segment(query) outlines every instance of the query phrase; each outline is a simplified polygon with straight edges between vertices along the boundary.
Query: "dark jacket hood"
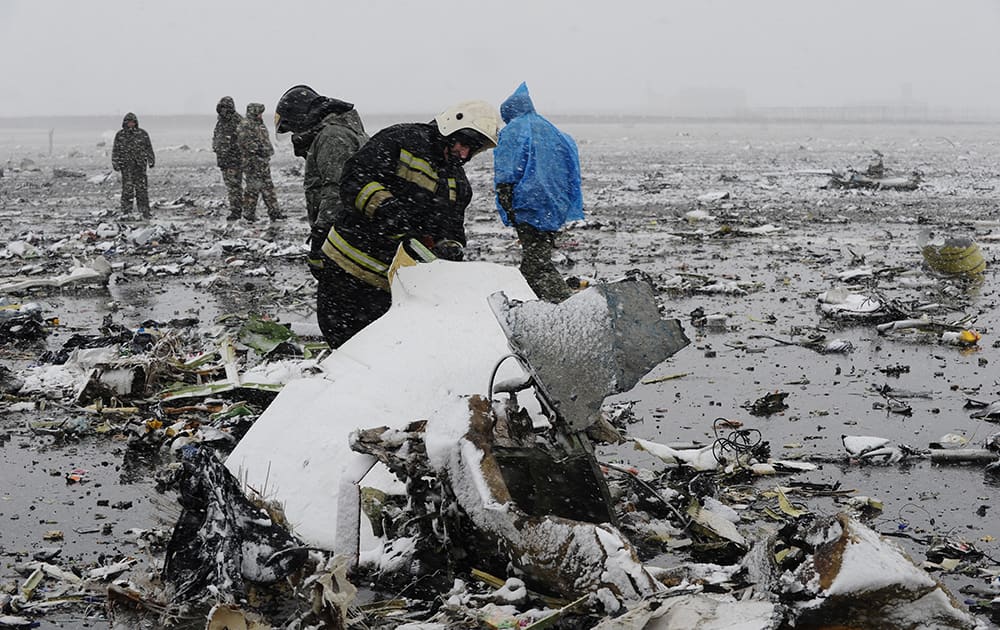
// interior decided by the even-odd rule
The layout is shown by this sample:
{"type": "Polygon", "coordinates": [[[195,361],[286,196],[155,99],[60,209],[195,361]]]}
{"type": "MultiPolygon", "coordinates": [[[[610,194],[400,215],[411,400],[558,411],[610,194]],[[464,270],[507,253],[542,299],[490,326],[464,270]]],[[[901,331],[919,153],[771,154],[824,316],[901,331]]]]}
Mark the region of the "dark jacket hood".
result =
{"type": "Polygon", "coordinates": [[[359,114],[353,108],[353,104],[327,97],[319,97],[324,101],[320,106],[310,108],[309,120],[314,122],[304,131],[292,134],[293,151],[296,156],[306,157],[309,149],[319,132],[326,126],[332,124],[342,125],[359,134],[365,133],[359,114]]]}
{"type": "Polygon", "coordinates": [[[512,95],[503,102],[500,108],[500,112],[504,122],[508,123],[515,118],[530,113],[535,113],[535,109],[531,99],[525,82],[522,82],[512,95]]]}
{"type": "Polygon", "coordinates": [[[332,113],[344,113],[353,109],[353,104],[341,100],[320,95],[308,85],[298,85],[286,91],[279,100],[276,106],[275,111],[279,118],[276,133],[291,132],[295,134],[306,134],[315,127],[328,115],[332,113]]]}
{"type": "Polygon", "coordinates": [[[305,123],[307,128],[315,126],[323,122],[331,114],[341,115],[354,109],[354,104],[329,97],[318,97],[310,106],[308,114],[305,123]]]}
{"type": "Polygon", "coordinates": [[[221,116],[226,115],[231,115],[236,113],[235,104],[233,98],[229,96],[225,96],[221,98],[216,107],[217,114],[221,116]]]}
{"type": "Polygon", "coordinates": [[[247,116],[250,117],[259,118],[265,110],[265,106],[260,103],[249,103],[247,106],[247,116]]]}
{"type": "Polygon", "coordinates": [[[138,127],[138,120],[137,116],[133,113],[129,112],[124,117],[122,123],[122,128],[127,128],[127,122],[132,121],[136,123],[136,127],[138,127]]]}

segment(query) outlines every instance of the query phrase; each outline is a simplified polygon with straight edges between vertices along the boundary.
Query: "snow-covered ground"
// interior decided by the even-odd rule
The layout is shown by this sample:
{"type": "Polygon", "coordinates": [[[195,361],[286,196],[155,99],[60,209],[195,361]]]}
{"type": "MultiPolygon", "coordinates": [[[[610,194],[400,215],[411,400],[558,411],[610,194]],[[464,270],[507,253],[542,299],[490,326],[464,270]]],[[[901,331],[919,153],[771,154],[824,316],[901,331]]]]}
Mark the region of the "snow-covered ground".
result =
{"type": "MultiPolygon", "coordinates": [[[[720,416],[759,429],[776,457],[842,453],[841,434],[876,436],[922,448],[950,433],[976,444],[996,430],[995,425],[969,416],[965,398],[1000,399],[997,377],[996,241],[1000,238],[1000,208],[997,195],[1000,143],[987,125],[945,125],[582,120],[554,118],[580,143],[587,220],[569,228],[560,240],[558,264],[566,274],[602,281],[636,268],[652,277],[665,316],[681,319],[693,344],[650,373],[648,382],[617,398],[636,402],[633,435],[661,442],[711,439],[713,421],[720,416]],[[874,290],[906,304],[933,303],[932,319],[949,322],[970,314],[982,339],[971,349],[939,343],[935,336],[878,332],[870,323],[842,323],[817,311],[817,295],[848,283],[861,292],[874,290]],[[960,283],[926,274],[917,241],[922,230],[976,237],[988,267],[979,282],[960,283]],[[913,192],[825,190],[825,169],[866,168],[876,149],[884,154],[887,173],[921,172],[924,184],[913,192]],[[816,331],[853,344],[851,354],[822,354],[803,346],[779,344],[773,338],[801,341],[816,331]],[[774,391],[787,392],[787,410],[763,418],[750,415],[744,405],[774,391]],[[891,413],[879,387],[922,393],[906,400],[912,414],[891,413]],[[694,326],[697,308],[713,325],[694,326]]],[[[105,316],[134,329],[147,319],[197,318],[206,329],[225,313],[257,311],[291,322],[312,322],[313,281],[305,270],[301,164],[282,137],[272,168],[280,202],[291,218],[280,226],[225,224],[224,189],[210,147],[212,118],[142,118],[157,151],[157,167],[150,172],[153,223],[141,225],[117,220],[118,179],[110,173],[110,140],[119,120],[0,121],[0,222],[0,284],[17,275],[57,276],[100,254],[112,264],[111,285],[40,289],[8,300],[37,302],[61,324],[43,345],[0,346],[2,364],[18,371],[35,361],[43,349],[57,349],[75,331],[94,335],[105,316]],[[54,176],[54,169],[79,172],[81,177],[54,176]],[[52,154],[48,150],[48,128],[55,128],[52,154]]],[[[0,447],[0,526],[5,550],[31,550],[44,545],[44,531],[61,528],[67,534],[64,555],[89,559],[111,547],[129,549],[124,529],[154,524],[158,510],[149,499],[152,470],[120,481],[121,447],[92,437],[82,445],[52,444],[20,429],[29,418],[65,419],[65,413],[50,407],[43,411],[0,411],[0,431],[14,435],[0,447]],[[91,469],[91,485],[66,485],[63,473],[78,467],[91,469]],[[132,499],[132,509],[112,510],[96,502],[132,499]],[[112,523],[111,535],[69,533],[101,527],[112,523]]],[[[879,531],[902,530],[965,539],[997,558],[996,484],[977,467],[948,467],[921,462],[889,467],[829,464],[798,479],[837,484],[879,498],[886,506],[874,525],[879,531]]],[[[491,158],[481,155],[467,167],[476,195],[467,215],[468,259],[516,265],[519,253],[512,231],[499,224],[491,204],[491,158]]],[[[656,469],[660,461],[636,450],[605,449],[602,455],[656,469]]],[[[812,510],[829,514],[839,509],[831,498],[810,500],[812,510]]],[[[952,575],[946,580],[951,587],[981,583],[981,579],[952,575]]],[[[927,548],[904,539],[903,543],[919,561],[927,548]]],[[[368,121],[370,131],[390,121],[368,121]]]]}

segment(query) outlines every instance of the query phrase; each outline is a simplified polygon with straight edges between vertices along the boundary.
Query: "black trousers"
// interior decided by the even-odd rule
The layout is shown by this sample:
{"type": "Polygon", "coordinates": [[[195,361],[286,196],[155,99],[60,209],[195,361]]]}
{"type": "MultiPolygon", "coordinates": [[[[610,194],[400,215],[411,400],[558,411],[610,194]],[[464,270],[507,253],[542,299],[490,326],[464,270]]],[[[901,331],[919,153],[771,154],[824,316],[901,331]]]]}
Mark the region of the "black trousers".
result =
{"type": "Polygon", "coordinates": [[[386,313],[391,305],[391,296],[390,292],[367,283],[349,274],[327,258],[317,289],[317,319],[324,338],[331,348],[337,348],[366,326],[386,313]]]}
{"type": "Polygon", "coordinates": [[[137,209],[144,214],[148,214],[150,210],[148,191],[148,184],[145,164],[122,165],[121,173],[122,179],[121,208],[123,212],[131,212],[134,198],[137,209]]]}

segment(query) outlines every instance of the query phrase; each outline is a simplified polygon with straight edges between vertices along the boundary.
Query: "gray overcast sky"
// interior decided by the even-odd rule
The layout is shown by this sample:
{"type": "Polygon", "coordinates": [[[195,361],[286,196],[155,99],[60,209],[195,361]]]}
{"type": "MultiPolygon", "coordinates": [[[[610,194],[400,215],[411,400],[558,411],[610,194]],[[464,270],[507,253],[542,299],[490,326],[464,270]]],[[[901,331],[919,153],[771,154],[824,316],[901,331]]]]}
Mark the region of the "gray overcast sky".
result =
{"type": "Polygon", "coordinates": [[[285,88],[306,82],[322,93],[354,102],[363,113],[435,113],[452,102],[476,97],[499,103],[524,79],[542,113],[669,113],[669,107],[717,98],[753,107],[882,104],[903,98],[958,110],[1000,110],[1000,3],[995,0],[851,0],[832,2],[793,0],[579,0],[571,2],[515,0],[487,3],[470,0],[368,0],[309,2],[302,0],[0,0],[0,116],[83,114],[211,114],[220,95],[233,95],[241,109],[248,101],[262,101],[270,113],[285,88]]]}

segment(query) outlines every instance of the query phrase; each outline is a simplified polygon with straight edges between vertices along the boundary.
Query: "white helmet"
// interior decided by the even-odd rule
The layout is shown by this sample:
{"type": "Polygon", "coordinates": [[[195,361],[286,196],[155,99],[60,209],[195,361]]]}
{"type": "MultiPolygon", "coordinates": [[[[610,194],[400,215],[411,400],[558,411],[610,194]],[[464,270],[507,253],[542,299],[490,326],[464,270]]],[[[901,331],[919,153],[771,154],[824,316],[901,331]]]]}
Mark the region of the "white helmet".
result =
{"type": "Polygon", "coordinates": [[[497,146],[499,128],[501,124],[501,120],[498,110],[488,102],[480,100],[462,102],[441,112],[435,118],[440,133],[444,136],[449,136],[458,131],[469,130],[476,132],[487,140],[484,149],[497,146]]]}

